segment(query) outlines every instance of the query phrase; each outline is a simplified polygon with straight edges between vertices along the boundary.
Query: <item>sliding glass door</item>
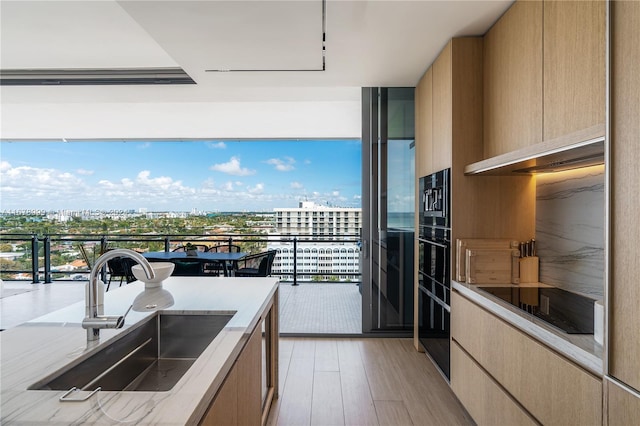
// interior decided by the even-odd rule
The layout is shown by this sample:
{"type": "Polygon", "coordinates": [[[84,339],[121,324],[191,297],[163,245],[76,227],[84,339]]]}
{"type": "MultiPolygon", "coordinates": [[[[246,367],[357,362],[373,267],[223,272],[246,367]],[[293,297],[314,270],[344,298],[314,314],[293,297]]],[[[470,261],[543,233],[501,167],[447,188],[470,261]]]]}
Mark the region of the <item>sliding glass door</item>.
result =
{"type": "Polygon", "coordinates": [[[363,312],[363,332],[387,331],[410,332],[413,326],[414,192],[414,133],[414,88],[363,88],[362,98],[363,110],[363,191],[363,226],[362,237],[363,249],[362,280],[363,312]]]}

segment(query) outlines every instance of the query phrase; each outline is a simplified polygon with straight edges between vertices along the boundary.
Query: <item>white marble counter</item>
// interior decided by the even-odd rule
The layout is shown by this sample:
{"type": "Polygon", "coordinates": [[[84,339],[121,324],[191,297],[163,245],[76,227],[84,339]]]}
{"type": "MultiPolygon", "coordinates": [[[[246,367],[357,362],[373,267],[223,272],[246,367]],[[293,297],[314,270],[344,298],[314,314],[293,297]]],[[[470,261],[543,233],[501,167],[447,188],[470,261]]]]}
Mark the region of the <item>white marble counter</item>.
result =
{"type": "Polygon", "coordinates": [[[555,329],[533,315],[529,314],[486,292],[482,292],[474,285],[452,281],[452,289],[456,290],[461,294],[512,325],[591,372],[599,376],[603,376],[603,347],[595,341],[593,335],[567,334],[555,329]]]}
{"type": "MultiPolygon", "coordinates": [[[[47,424],[61,425],[86,424],[114,424],[120,421],[132,424],[173,425],[196,424],[202,416],[242,348],[251,331],[258,322],[278,288],[278,280],[274,278],[241,278],[171,277],[164,282],[164,289],[171,293],[174,303],[163,311],[199,313],[236,312],[234,316],[180,380],[169,392],[100,392],[84,402],[59,402],[62,391],[26,390],[30,386],[72,362],[86,358],[135,325],[156,312],[129,312],[123,330],[101,330],[101,340],[87,344],[86,331],[80,326],[85,314],[84,302],[80,302],[0,333],[0,351],[1,397],[0,425],[18,424],[22,425],[47,424]]],[[[106,315],[122,315],[145,288],[141,281],[107,292],[104,305],[106,315]]]]}

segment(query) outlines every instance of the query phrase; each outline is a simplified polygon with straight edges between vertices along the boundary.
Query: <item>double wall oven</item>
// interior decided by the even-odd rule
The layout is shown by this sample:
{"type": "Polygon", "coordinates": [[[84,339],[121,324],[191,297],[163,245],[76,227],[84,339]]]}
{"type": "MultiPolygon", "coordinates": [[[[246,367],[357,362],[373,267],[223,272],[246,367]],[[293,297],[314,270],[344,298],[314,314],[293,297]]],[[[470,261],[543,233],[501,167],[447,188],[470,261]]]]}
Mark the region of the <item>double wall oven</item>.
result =
{"type": "Polygon", "coordinates": [[[419,340],[421,344],[446,377],[450,376],[450,277],[451,238],[450,209],[450,169],[446,169],[420,179],[420,192],[421,196],[418,240],[419,244],[419,273],[418,328],[419,340]]]}

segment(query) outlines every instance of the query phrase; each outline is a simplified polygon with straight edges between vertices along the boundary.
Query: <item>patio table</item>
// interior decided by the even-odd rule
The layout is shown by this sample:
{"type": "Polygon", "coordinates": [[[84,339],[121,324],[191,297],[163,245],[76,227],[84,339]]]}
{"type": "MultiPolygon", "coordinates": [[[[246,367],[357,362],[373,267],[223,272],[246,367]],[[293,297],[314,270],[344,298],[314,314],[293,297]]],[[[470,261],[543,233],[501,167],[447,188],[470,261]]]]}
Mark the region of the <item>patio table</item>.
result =
{"type": "Polygon", "coordinates": [[[205,263],[215,263],[219,264],[224,272],[224,276],[229,276],[229,272],[228,264],[239,260],[246,256],[247,253],[241,252],[230,253],[220,252],[198,252],[196,256],[187,256],[187,252],[147,252],[142,254],[148,261],[164,261],[176,263],[178,262],[185,261],[205,263]]]}

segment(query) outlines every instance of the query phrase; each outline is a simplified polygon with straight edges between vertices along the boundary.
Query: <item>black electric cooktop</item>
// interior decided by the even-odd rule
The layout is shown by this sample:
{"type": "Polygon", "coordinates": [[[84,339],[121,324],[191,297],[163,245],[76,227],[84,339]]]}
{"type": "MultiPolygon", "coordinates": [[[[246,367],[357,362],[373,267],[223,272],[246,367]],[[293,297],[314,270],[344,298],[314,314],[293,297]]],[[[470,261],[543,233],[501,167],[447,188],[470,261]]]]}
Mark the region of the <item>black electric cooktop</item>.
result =
{"type": "Polygon", "coordinates": [[[568,334],[594,334],[594,306],[595,300],[590,298],[555,287],[522,287],[514,286],[490,287],[478,286],[476,288],[503,300],[516,307],[542,320],[552,326],[568,334]]]}

